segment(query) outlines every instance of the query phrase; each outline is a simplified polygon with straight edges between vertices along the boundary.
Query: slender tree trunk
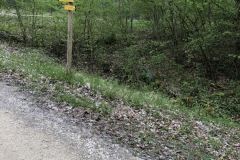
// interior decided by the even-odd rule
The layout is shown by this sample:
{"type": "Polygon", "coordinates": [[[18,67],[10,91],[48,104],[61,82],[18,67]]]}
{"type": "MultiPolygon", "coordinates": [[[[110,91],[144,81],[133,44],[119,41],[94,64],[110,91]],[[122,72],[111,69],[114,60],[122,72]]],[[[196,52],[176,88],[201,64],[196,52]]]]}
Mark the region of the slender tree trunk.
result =
{"type": "Polygon", "coordinates": [[[83,31],[84,37],[84,41],[87,41],[86,35],[88,34],[86,34],[87,28],[88,14],[90,14],[90,10],[89,12],[85,12],[85,16],[84,25],[83,31]]]}
{"type": "Polygon", "coordinates": [[[177,49],[178,45],[178,36],[177,31],[176,20],[173,8],[174,4],[173,6],[173,1],[172,0],[169,2],[170,10],[171,19],[172,31],[172,37],[173,43],[175,48],[177,49]]]}
{"type": "MultiPolygon", "coordinates": [[[[126,18],[125,18],[125,35],[127,35],[128,32],[128,16],[126,16],[126,18]]],[[[126,36],[125,37],[126,37],[126,36]]]]}
{"type": "MultiPolygon", "coordinates": [[[[238,57],[240,54],[240,39],[238,38],[236,38],[235,46],[234,48],[235,52],[234,50],[236,56],[234,60],[235,68],[235,73],[236,79],[239,75],[238,64],[239,59],[238,57]]],[[[237,13],[237,26],[238,24],[237,29],[237,33],[239,33],[240,31],[240,0],[235,0],[238,12],[237,13]]]]}
{"type": "Polygon", "coordinates": [[[24,44],[27,44],[27,38],[26,29],[23,23],[22,18],[20,11],[20,9],[18,5],[16,0],[13,0],[13,6],[16,11],[19,24],[21,29],[22,35],[23,40],[24,44]]]}
{"type": "Polygon", "coordinates": [[[131,14],[130,25],[130,32],[132,35],[133,31],[133,14],[131,14]]]}
{"type": "Polygon", "coordinates": [[[199,45],[202,55],[203,59],[202,58],[202,62],[206,69],[207,75],[210,79],[213,79],[213,75],[212,72],[213,74],[210,62],[208,58],[201,45],[199,45]]]}
{"type": "Polygon", "coordinates": [[[159,36],[160,31],[159,22],[159,11],[157,6],[155,5],[154,4],[153,12],[154,26],[154,31],[156,38],[156,40],[160,40],[160,34],[159,36]]]}
{"type": "Polygon", "coordinates": [[[32,29],[31,27],[32,32],[31,35],[32,33],[31,37],[32,39],[31,42],[32,40],[31,44],[32,46],[36,45],[37,40],[36,37],[37,37],[36,34],[36,18],[38,18],[34,15],[36,15],[36,4],[34,0],[33,0],[32,4],[33,2],[32,15],[32,29]]]}

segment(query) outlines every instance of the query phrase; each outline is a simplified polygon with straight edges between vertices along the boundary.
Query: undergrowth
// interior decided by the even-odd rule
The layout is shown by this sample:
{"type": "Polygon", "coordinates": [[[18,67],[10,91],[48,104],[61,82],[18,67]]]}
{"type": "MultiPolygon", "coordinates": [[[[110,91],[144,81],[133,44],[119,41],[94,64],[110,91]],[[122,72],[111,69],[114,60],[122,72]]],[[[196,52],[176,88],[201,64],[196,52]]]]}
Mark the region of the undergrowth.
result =
{"type": "MultiPolygon", "coordinates": [[[[48,55],[45,55],[40,51],[30,48],[24,48],[17,52],[13,50],[11,54],[7,54],[1,51],[0,58],[1,59],[0,64],[2,66],[1,70],[11,74],[17,72],[21,78],[27,79],[30,87],[36,86],[40,90],[49,90],[51,83],[55,84],[54,90],[58,92],[57,96],[53,98],[55,101],[68,103],[76,107],[91,108],[95,111],[98,111],[102,109],[96,109],[94,102],[83,97],[78,97],[72,92],[66,91],[65,83],[70,86],[70,91],[80,84],[83,86],[87,84],[95,93],[99,93],[109,100],[121,100],[126,104],[136,109],[145,109],[150,114],[154,115],[155,118],[158,118],[158,111],[163,109],[173,116],[177,117],[179,113],[186,114],[191,117],[192,116],[197,119],[209,121],[216,121],[227,124],[234,125],[231,121],[231,117],[226,116],[211,116],[211,114],[215,114],[215,110],[212,109],[211,103],[203,104],[204,108],[196,101],[187,99],[186,101],[170,99],[164,95],[148,89],[140,90],[133,89],[129,86],[120,84],[116,81],[103,79],[103,78],[85,73],[72,70],[71,76],[66,74],[66,68],[57,62],[56,59],[48,55]],[[191,108],[187,105],[191,105],[193,104],[196,106],[191,108]],[[34,81],[35,85],[31,85],[34,81]]],[[[102,110],[108,110],[108,112],[103,113],[110,113],[110,106],[103,105],[102,110]]]]}
{"type": "MultiPolygon", "coordinates": [[[[70,75],[66,75],[66,69],[63,65],[59,64],[55,58],[43,53],[43,51],[30,48],[23,48],[20,50],[10,50],[7,52],[1,48],[0,53],[0,71],[12,75],[22,80],[28,89],[40,96],[46,92],[49,98],[58,103],[72,106],[74,108],[83,108],[87,114],[94,112],[97,116],[96,120],[109,118],[108,119],[110,125],[105,125],[99,128],[99,130],[108,131],[113,131],[117,128],[122,128],[121,132],[109,133],[115,135],[118,139],[133,147],[144,148],[149,155],[156,156],[166,148],[164,146],[170,143],[176,149],[185,150],[182,156],[190,158],[217,158],[213,154],[206,151],[206,147],[216,150],[222,150],[218,147],[224,144],[222,139],[216,139],[215,135],[219,133],[225,133],[225,130],[221,131],[213,129],[208,140],[204,140],[200,137],[195,137],[193,129],[195,125],[203,125],[201,121],[206,122],[210,127],[213,123],[220,124],[224,124],[230,128],[239,127],[239,124],[235,123],[228,117],[215,117],[209,114],[210,110],[204,109],[199,105],[198,107],[194,106],[199,104],[196,100],[192,106],[192,104],[185,105],[191,102],[180,103],[179,100],[169,98],[155,91],[149,90],[147,87],[143,90],[134,89],[129,86],[121,84],[113,80],[107,80],[95,75],[90,75],[86,73],[73,70],[70,75]],[[137,114],[148,115],[142,121],[138,121],[136,117],[132,117],[128,113],[124,113],[123,117],[115,113],[122,110],[117,106],[114,107],[111,103],[113,101],[118,102],[122,105],[129,106],[135,110],[137,114]],[[181,127],[172,133],[172,125],[178,125],[180,120],[181,127]],[[96,95],[103,97],[104,101],[99,103],[94,99],[96,95]],[[186,148],[185,143],[189,143],[195,147],[194,149],[188,146],[186,148]],[[179,142],[183,138],[185,142],[179,142]],[[196,124],[192,122],[196,119],[196,124]],[[160,135],[164,133],[164,137],[160,135]],[[84,90],[83,95],[81,90],[84,90]],[[126,120],[123,119],[126,115],[126,120]]],[[[229,149],[226,154],[237,157],[236,151],[229,149]]],[[[235,135],[235,139],[229,139],[230,143],[235,143],[237,140],[235,135]]]]}

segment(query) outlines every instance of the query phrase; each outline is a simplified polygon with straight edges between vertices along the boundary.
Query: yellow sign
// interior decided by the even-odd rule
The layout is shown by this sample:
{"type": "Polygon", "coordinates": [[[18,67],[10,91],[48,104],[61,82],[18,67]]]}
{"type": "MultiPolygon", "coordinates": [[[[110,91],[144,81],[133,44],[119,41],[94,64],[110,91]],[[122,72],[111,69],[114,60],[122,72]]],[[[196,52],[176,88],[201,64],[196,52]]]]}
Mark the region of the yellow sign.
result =
{"type": "Polygon", "coordinates": [[[65,5],[64,8],[66,10],[75,11],[76,10],[75,6],[69,5],[65,5]]]}
{"type": "Polygon", "coordinates": [[[59,2],[75,2],[72,0],[59,0],[59,2]]]}

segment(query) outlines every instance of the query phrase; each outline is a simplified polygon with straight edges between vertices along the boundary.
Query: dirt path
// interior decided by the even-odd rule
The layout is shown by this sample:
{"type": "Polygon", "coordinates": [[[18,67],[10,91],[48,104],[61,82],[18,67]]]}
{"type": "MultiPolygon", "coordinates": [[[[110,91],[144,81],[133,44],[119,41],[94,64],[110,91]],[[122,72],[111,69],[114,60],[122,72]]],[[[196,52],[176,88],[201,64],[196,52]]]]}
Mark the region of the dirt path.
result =
{"type": "MultiPolygon", "coordinates": [[[[5,82],[0,82],[0,160],[119,160],[117,159],[126,160],[137,160],[140,158],[133,157],[128,150],[121,147],[119,145],[113,144],[99,137],[91,132],[91,127],[87,128],[83,126],[74,125],[74,120],[52,111],[45,111],[36,106],[35,102],[31,102],[26,95],[16,92],[17,88],[5,82]]],[[[50,103],[47,105],[52,105],[54,109],[54,103],[50,103]]]]}

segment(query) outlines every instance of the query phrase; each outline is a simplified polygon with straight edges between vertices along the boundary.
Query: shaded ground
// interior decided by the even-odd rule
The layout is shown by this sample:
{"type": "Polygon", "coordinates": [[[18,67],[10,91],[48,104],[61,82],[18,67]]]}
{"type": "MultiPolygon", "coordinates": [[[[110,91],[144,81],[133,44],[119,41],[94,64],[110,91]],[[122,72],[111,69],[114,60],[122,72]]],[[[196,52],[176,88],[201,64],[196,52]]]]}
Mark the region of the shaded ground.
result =
{"type": "MultiPolygon", "coordinates": [[[[57,114],[61,121],[70,121],[73,126],[84,126],[88,128],[94,129],[94,132],[98,132],[97,136],[105,137],[105,139],[112,139],[130,147],[137,153],[147,159],[234,159],[239,159],[240,147],[239,141],[240,139],[240,127],[229,127],[221,123],[207,122],[201,121],[201,118],[196,119],[189,114],[183,114],[179,109],[166,110],[162,109],[156,110],[150,105],[140,109],[135,108],[123,103],[120,99],[116,100],[109,100],[99,93],[94,92],[87,84],[78,84],[71,86],[67,83],[62,81],[56,82],[49,80],[39,78],[38,81],[31,81],[28,75],[23,75],[20,72],[9,69],[0,73],[0,77],[6,82],[10,82],[14,81],[22,86],[21,89],[33,95],[37,106],[33,110],[39,110],[42,116],[43,110],[55,115],[47,117],[55,117],[57,114]],[[64,92],[77,97],[83,97],[93,100],[94,104],[105,103],[112,107],[112,112],[107,115],[103,115],[95,113],[90,109],[84,109],[80,106],[78,107],[73,107],[65,102],[57,104],[48,100],[55,97],[60,93],[53,88],[59,83],[64,86],[64,92]],[[47,89],[42,89],[43,85],[48,85],[47,89]],[[147,110],[154,110],[154,112],[148,112],[147,110]],[[36,86],[34,89],[28,86],[36,86]]],[[[0,45],[4,50],[5,56],[1,56],[3,63],[8,60],[10,54],[20,53],[18,49],[14,50],[6,45],[0,45]]],[[[54,128],[57,132],[59,127],[54,127],[55,124],[49,129],[54,128]]],[[[60,129],[60,133],[62,130],[69,131],[68,128],[60,129]]],[[[37,125],[42,125],[40,120],[37,125]]],[[[46,124],[43,123],[43,129],[46,124]]],[[[120,159],[119,157],[113,159],[120,159]]],[[[108,159],[104,157],[103,159],[108,159]]]]}
{"type": "MultiPolygon", "coordinates": [[[[92,133],[91,127],[83,126],[85,124],[76,124],[74,120],[66,117],[52,110],[51,112],[47,112],[37,107],[36,103],[31,101],[30,97],[16,91],[18,88],[11,86],[11,83],[5,82],[0,82],[0,155],[0,159],[13,160],[20,160],[24,159],[31,160],[41,160],[39,159],[50,160],[107,160],[120,159],[125,160],[135,160],[139,159],[132,156],[128,150],[103,139],[92,133]]],[[[54,103],[49,102],[48,105],[53,108],[56,107],[54,103]]]]}

